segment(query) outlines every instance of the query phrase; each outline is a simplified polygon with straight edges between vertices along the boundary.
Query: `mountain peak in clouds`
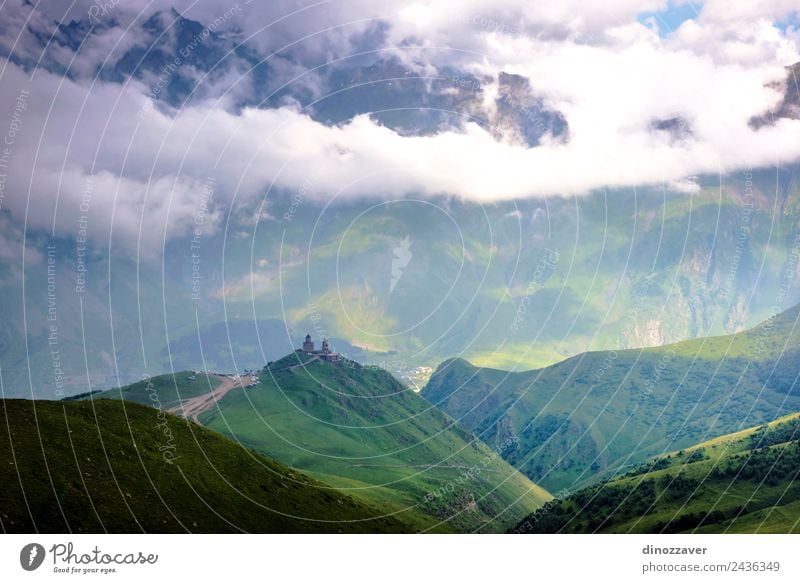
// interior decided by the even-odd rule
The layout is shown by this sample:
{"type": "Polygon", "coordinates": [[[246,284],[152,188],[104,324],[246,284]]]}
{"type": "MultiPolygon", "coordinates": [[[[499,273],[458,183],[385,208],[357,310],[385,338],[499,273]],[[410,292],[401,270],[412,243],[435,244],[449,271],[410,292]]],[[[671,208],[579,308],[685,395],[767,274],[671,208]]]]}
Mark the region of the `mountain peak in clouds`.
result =
{"type": "Polygon", "coordinates": [[[563,115],[559,112],[548,109],[540,98],[534,96],[529,79],[520,75],[500,72],[498,76],[498,91],[495,101],[496,115],[492,125],[494,136],[509,138],[514,142],[529,146],[539,145],[543,137],[548,134],[554,137],[564,139],[568,138],[568,124],[563,115]]]}
{"type": "MultiPolygon", "coordinates": [[[[539,9],[516,4],[510,13],[490,2],[471,5],[460,20],[443,1],[409,10],[389,4],[378,14],[367,2],[312,4],[151,4],[144,13],[117,3],[82,37],[89,15],[83,6],[67,13],[50,1],[33,5],[11,0],[0,23],[0,49],[10,54],[9,78],[22,78],[40,64],[29,111],[60,111],[61,119],[48,118],[50,159],[44,161],[33,144],[17,143],[16,161],[38,160],[33,188],[46,198],[42,175],[63,187],[64,159],[76,178],[68,195],[80,197],[80,180],[101,171],[103,179],[140,191],[158,167],[159,189],[175,182],[187,186],[180,198],[191,201],[193,188],[205,182],[210,164],[219,172],[217,200],[255,196],[271,185],[290,190],[304,189],[309,167],[326,169],[322,199],[343,188],[349,196],[451,195],[480,201],[585,194],[604,188],[681,183],[686,177],[795,162],[800,154],[800,122],[790,119],[758,129],[747,122],[779,106],[778,115],[797,115],[796,83],[781,106],[785,65],[799,59],[793,39],[771,23],[748,31],[705,13],[664,37],[638,22],[627,7],[613,17],[603,11],[553,3],[546,19],[539,9]],[[576,11],[591,20],[569,35],[538,34],[539,30],[556,31],[573,20],[576,11]],[[72,115],[80,117],[86,152],[70,143],[72,115]],[[136,141],[129,151],[104,139],[107,134],[136,141]],[[380,171],[394,172],[392,181],[374,179],[380,171]],[[49,43],[58,22],[68,22],[49,43]],[[93,147],[86,136],[92,134],[101,145],[93,147]],[[71,151],[57,153],[63,142],[71,151]]],[[[192,206],[171,207],[172,214],[191,218],[192,206]]],[[[14,85],[4,87],[9,103],[16,99],[14,85]]],[[[29,115],[28,131],[34,131],[36,115],[29,115]]]]}
{"type": "Polygon", "coordinates": [[[787,85],[784,99],[778,111],[778,117],[784,117],[796,119],[800,119],[800,62],[799,62],[788,68],[789,72],[787,79],[787,85]]]}
{"type": "Polygon", "coordinates": [[[268,75],[268,66],[245,47],[223,36],[220,32],[225,23],[224,19],[205,24],[185,17],[173,8],[154,13],[141,25],[139,41],[115,63],[107,76],[112,80],[119,81],[130,76],[143,81],[149,86],[151,96],[163,100],[176,108],[193,99],[219,96],[224,91],[235,91],[230,82],[224,83],[225,90],[215,92],[214,87],[225,79],[237,81],[237,85],[246,88],[249,96],[239,105],[253,103],[253,80],[263,81],[268,75]]]}
{"type": "Polygon", "coordinates": [[[775,89],[779,91],[783,94],[783,98],[776,108],[764,115],[753,118],[750,122],[751,127],[758,129],[762,127],[774,125],[778,119],[800,119],[800,61],[787,68],[787,73],[786,78],[783,82],[775,84],[775,89]]]}
{"type": "Polygon", "coordinates": [[[412,69],[396,57],[378,58],[368,65],[330,67],[327,73],[327,94],[313,102],[308,111],[312,118],[328,125],[345,123],[359,115],[366,115],[404,136],[425,136],[462,128],[464,123],[476,123],[498,139],[526,146],[536,146],[546,134],[563,138],[567,135],[567,122],[560,113],[547,108],[541,99],[534,96],[529,80],[523,76],[501,72],[496,78],[486,75],[479,76],[454,67],[443,67],[426,75],[412,69]]]}

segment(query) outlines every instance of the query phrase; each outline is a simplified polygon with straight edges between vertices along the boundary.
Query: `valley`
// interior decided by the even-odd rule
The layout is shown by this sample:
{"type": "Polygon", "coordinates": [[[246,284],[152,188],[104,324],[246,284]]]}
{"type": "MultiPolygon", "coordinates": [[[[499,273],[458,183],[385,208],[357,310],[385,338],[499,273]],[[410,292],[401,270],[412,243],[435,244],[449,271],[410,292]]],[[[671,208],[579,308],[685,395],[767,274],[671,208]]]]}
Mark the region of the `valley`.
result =
{"type": "MultiPolygon", "coordinates": [[[[3,400],[11,441],[3,454],[7,466],[49,514],[7,514],[2,518],[11,530],[46,524],[45,529],[174,531],[323,532],[329,527],[339,532],[794,532],[793,510],[800,502],[797,478],[800,426],[800,404],[797,373],[800,305],[743,332],[645,349],[586,353],[544,369],[520,373],[476,367],[459,358],[442,362],[420,394],[376,365],[360,364],[307,339],[303,347],[256,370],[233,374],[185,372],[146,378],[133,385],[57,401],[3,400]],[[226,504],[230,516],[206,515],[174,481],[178,478],[196,493],[210,489],[202,498],[226,504]],[[158,521],[140,521],[123,493],[133,487],[156,496],[140,495],[138,503],[158,508],[158,521]],[[327,508],[336,499],[341,515],[281,495],[281,487],[297,488],[298,499],[317,500],[327,508]],[[65,452],[33,451],[37,439],[70,443],[65,452]],[[49,480],[32,487],[32,470],[41,462],[52,470],[49,480]],[[38,435],[19,431],[33,415],[38,435]],[[247,510],[252,502],[263,508],[264,518],[247,510]],[[74,514],[82,508],[93,508],[92,514],[74,514]],[[72,492],[65,507],[61,491],[72,492]],[[198,516],[187,525],[182,515],[198,516]]],[[[8,507],[22,508],[23,490],[7,490],[8,507]]]]}
{"type": "Polygon", "coordinates": [[[547,368],[525,372],[515,372],[476,367],[461,359],[447,361],[440,365],[421,395],[481,437],[489,445],[518,436],[518,446],[505,452],[503,458],[554,493],[572,491],[651,457],[713,437],[775,419],[788,412],[800,410],[797,363],[800,358],[800,308],[792,308],[752,329],[731,335],[697,339],[666,346],[633,350],[588,352],[547,368]]]}

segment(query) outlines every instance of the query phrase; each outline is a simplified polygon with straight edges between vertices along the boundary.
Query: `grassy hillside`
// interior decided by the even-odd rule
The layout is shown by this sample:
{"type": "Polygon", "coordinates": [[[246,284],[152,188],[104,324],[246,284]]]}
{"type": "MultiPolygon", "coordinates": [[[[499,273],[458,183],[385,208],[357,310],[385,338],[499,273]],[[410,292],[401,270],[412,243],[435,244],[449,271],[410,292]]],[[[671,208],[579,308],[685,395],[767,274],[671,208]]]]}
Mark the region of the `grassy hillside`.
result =
{"type": "MultiPolygon", "coordinates": [[[[200,422],[244,445],[389,511],[400,511],[398,517],[420,529],[441,529],[503,531],[548,500],[551,496],[503,461],[500,451],[494,451],[384,371],[376,367],[364,367],[347,359],[337,365],[311,360],[298,352],[272,363],[261,372],[261,384],[251,388],[233,390],[219,400],[217,406],[199,415],[200,422]]],[[[112,396],[142,400],[142,386],[131,386],[112,396]]],[[[182,395],[185,375],[177,376],[182,395]]],[[[173,379],[157,379],[169,386],[173,379]]],[[[173,396],[174,386],[167,394],[173,396]]]]}
{"type": "Polygon", "coordinates": [[[2,400],[0,454],[0,526],[4,532],[92,533],[105,532],[404,532],[414,530],[411,526],[285,466],[243,448],[212,431],[170,415],[161,415],[153,408],[120,401],[64,402],[16,400],[2,400]]]}
{"type": "Polygon", "coordinates": [[[525,519],[514,530],[518,532],[552,533],[621,532],[656,533],[672,532],[739,533],[800,533],[800,414],[793,414],[770,423],[705,442],[699,445],[653,459],[621,477],[580,491],[556,501],[525,519]]]}
{"type": "MultiPolygon", "coordinates": [[[[127,386],[109,390],[93,396],[101,396],[105,399],[121,399],[166,410],[178,406],[182,401],[207,393],[217,387],[221,380],[213,375],[202,373],[198,374],[188,371],[182,371],[171,375],[162,375],[146,379],[127,386]]],[[[85,398],[79,395],[78,398],[85,398]]]]}
{"type": "Polygon", "coordinates": [[[461,359],[443,362],[421,394],[475,432],[490,446],[517,438],[518,446],[504,451],[504,459],[553,492],[573,490],[621,468],[630,467],[653,456],[771,420],[800,407],[800,388],[797,382],[800,360],[799,307],[795,307],[748,331],[732,335],[693,340],[657,348],[586,353],[544,369],[517,373],[476,367],[461,359]]]}

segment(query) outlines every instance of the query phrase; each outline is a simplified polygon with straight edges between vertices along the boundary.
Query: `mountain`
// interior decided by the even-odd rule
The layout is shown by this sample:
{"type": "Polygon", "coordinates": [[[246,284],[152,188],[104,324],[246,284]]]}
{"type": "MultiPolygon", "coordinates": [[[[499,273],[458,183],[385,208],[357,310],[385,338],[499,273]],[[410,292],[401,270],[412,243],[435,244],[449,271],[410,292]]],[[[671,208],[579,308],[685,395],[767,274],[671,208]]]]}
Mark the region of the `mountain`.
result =
{"type": "Polygon", "coordinates": [[[24,43],[30,43],[33,52],[0,47],[0,54],[29,70],[40,68],[71,79],[94,78],[99,81],[122,83],[135,79],[146,85],[153,100],[168,107],[179,107],[216,96],[221,87],[232,92],[236,105],[255,105],[254,98],[245,99],[230,84],[231,75],[245,76],[259,94],[267,94],[275,75],[270,63],[248,46],[237,41],[221,29],[224,18],[206,24],[184,17],[174,8],[152,12],[146,19],[123,23],[114,18],[91,18],[56,22],[41,17],[31,19],[20,33],[24,43]],[[119,41],[109,45],[103,44],[103,38],[118,37],[123,30],[128,38],[136,37],[136,42],[119,41]],[[74,61],[65,55],[77,55],[74,61]],[[96,46],[100,51],[93,55],[96,46]]]}
{"type": "Polygon", "coordinates": [[[258,46],[227,26],[229,17],[241,12],[236,6],[227,14],[207,24],[188,18],[173,8],[153,12],[148,18],[125,25],[113,19],[72,20],[65,22],[32,21],[22,33],[28,43],[39,49],[35,56],[0,46],[0,54],[28,69],[42,68],[73,79],[87,77],[120,84],[134,80],[143,83],[157,106],[168,110],[221,97],[236,109],[298,104],[312,118],[328,125],[345,123],[360,115],[368,115],[401,134],[428,135],[472,122],[490,129],[496,136],[512,137],[519,143],[536,146],[547,136],[566,138],[568,126],[562,113],[549,109],[540,98],[535,97],[527,77],[502,72],[497,78],[479,77],[451,66],[422,72],[397,56],[376,54],[369,35],[380,30],[366,31],[364,39],[352,37],[349,42],[364,42],[370,50],[315,67],[310,79],[295,75],[301,68],[301,55],[285,50],[270,54],[261,53],[258,46]],[[121,33],[121,29],[138,41],[105,47],[104,61],[81,66],[64,59],[65,51],[92,53],[94,41],[121,33]],[[496,82],[497,90],[490,88],[496,82]]]}
{"type": "Polygon", "coordinates": [[[231,532],[410,532],[413,527],[364,503],[188,421],[135,403],[107,400],[72,402],[1,400],[5,437],[0,442],[0,522],[3,532],[77,533],[190,532],[220,533],[231,532]]]}
{"type": "Polygon", "coordinates": [[[800,414],[792,414],[770,423],[714,439],[686,449],[656,458],[625,475],[580,491],[556,501],[521,521],[512,531],[542,533],[571,532],[611,532],[664,533],[675,532],[726,533],[800,533],[800,483],[797,479],[800,472],[800,414]]]}
{"type": "Polygon", "coordinates": [[[516,439],[518,446],[504,450],[503,458],[552,492],[567,492],[655,455],[691,445],[705,439],[776,419],[788,411],[800,409],[800,388],[798,380],[800,357],[800,307],[794,307],[749,330],[731,335],[692,340],[656,348],[589,352],[543,369],[521,372],[513,372],[477,367],[458,359],[442,363],[421,394],[491,445],[516,439]]]}
{"type": "Polygon", "coordinates": [[[461,531],[502,531],[551,498],[549,494],[503,461],[501,448],[494,451],[377,366],[362,366],[345,358],[334,364],[297,351],[272,363],[240,384],[230,384],[230,378],[182,373],[173,377],[160,377],[122,389],[94,395],[92,399],[119,398],[145,403],[156,393],[163,408],[184,407],[184,414],[246,446],[379,507],[424,530],[443,526],[461,531]],[[195,406],[207,391],[218,391],[204,406],[195,406]]]}
{"type": "Polygon", "coordinates": [[[462,128],[465,123],[474,123],[490,131],[494,136],[528,146],[536,146],[547,136],[563,140],[568,138],[568,127],[564,115],[550,109],[537,97],[528,79],[519,75],[500,73],[496,79],[486,76],[479,76],[450,67],[439,69],[432,75],[423,76],[409,69],[408,64],[391,56],[366,65],[330,69],[327,80],[330,91],[323,99],[315,100],[308,111],[313,118],[326,124],[344,123],[356,116],[368,114],[382,124],[404,135],[430,135],[446,129],[462,128]],[[496,82],[496,93],[490,86],[496,82]],[[487,102],[493,103],[492,107],[486,107],[487,102]]]}
{"type": "MultiPolygon", "coordinates": [[[[792,252],[800,217],[800,171],[795,167],[776,172],[753,172],[749,188],[745,174],[706,181],[702,190],[692,195],[652,189],[593,194],[573,199],[529,200],[482,206],[443,198],[431,204],[405,200],[376,205],[371,200],[321,204],[308,197],[292,212],[292,196],[274,196],[256,226],[245,224],[259,209],[233,209],[231,235],[220,233],[203,238],[201,299],[192,300],[192,251],[189,239],[168,242],[162,262],[128,257],[118,248],[110,258],[91,254],[85,294],[73,294],[76,266],[69,241],[55,241],[60,250],[56,271],[59,337],[82,338],[81,307],[84,314],[86,344],[61,342],[64,395],[133,383],[144,371],[152,375],[185,369],[240,370],[282,357],[309,331],[336,339],[335,345],[349,357],[398,372],[436,365],[455,354],[483,367],[527,369],[550,365],[583,352],[655,346],[691,338],[733,333],[754,325],[773,314],[778,296],[787,307],[800,300],[800,282],[792,252]],[[410,244],[408,263],[392,276],[395,251],[407,237],[410,244]],[[110,288],[101,273],[112,273],[110,288]]],[[[41,265],[28,272],[24,298],[18,280],[0,266],[0,290],[7,299],[0,308],[0,361],[7,396],[57,397],[47,319],[47,272],[41,265]],[[25,336],[28,346],[13,339],[25,336]]],[[[30,235],[31,246],[46,246],[47,240],[30,235]]]]}
{"type": "Polygon", "coordinates": [[[800,119],[800,63],[797,63],[790,67],[788,72],[784,99],[774,117],[781,118],[800,119]]]}
{"type": "MultiPolygon", "coordinates": [[[[173,8],[156,12],[141,24],[138,33],[142,40],[120,55],[116,55],[98,72],[98,76],[109,81],[123,82],[130,78],[139,79],[151,87],[150,96],[154,99],[163,101],[173,107],[185,106],[192,101],[206,99],[213,95],[210,90],[221,85],[229,88],[231,75],[244,76],[262,92],[267,93],[266,83],[273,75],[270,64],[262,59],[250,48],[218,32],[219,25],[211,24],[207,26],[199,22],[185,17],[173,8]]],[[[246,104],[237,93],[234,98],[242,105],[246,104]]]]}
{"type": "Polygon", "coordinates": [[[800,62],[786,68],[787,72],[785,80],[776,86],[783,95],[783,97],[775,108],[760,116],[753,118],[750,122],[752,127],[757,128],[773,125],[781,121],[781,119],[800,119],[800,62]]]}
{"type": "MultiPolygon", "coordinates": [[[[59,250],[55,268],[59,339],[74,338],[77,342],[60,342],[63,394],[56,393],[49,333],[46,265],[39,263],[26,274],[25,294],[12,266],[0,265],[0,291],[6,299],[0,307],[0,362],[7,397],[52,398],[133,383],[140,375],[199,368],[226,370],[258,367],[287,353],[309,331],[335,339],[335,345],[350,358],[398,372],[436,365],[455,355],[481,366],[522,370],[547,366],[584,352],[654,346],[700,337],[733,333],[754,326],[776,312],[776,297],[786,307],[800,301],[800,280],[793,254],[800,217],[800,171],[795,166],[775,172],[752,172],[752,193],[745,174],[707,180],[695,195],[651,189],[592,194],[574,199],[527,200],[482,206],[443,198],[428,204],[405,199],[376,206],[373,201],[333,202],[327,207],[309,197],[292,213],[292,196],[274,196],[256,226],[245,224],[259,209],[234,208],[230,235],[220,232],[203,239],[200,300],[192,300],[191,241],[182,238],[167,243],[162,261],[130,257],[115,246],[112,256],[89,255],[86,292],[75,295],[75,246],[65,239],[53,242],[59,250]],[[408,264],[392,279],[394,252],[407,237],[410,243],[408,264]]],[[[33,248],[46,248],[48,238],[31,233],[27,239],[33,248]]]]}
{"type": "MultiPolygon", "coordinates": [[[[792,256],[800,218],[800,166],[693,177],[687,183],[598,190],[582,196],[505,201],[483,205],[445,196],[428,198],[377,191],[370,200],[354,200],[326,191],[325,167],[310,171],[301,189],[270,189],[268,197],[244,192],[229,205],[223,193],[208,200],[209,213],[225,214],[225,225],[203,234],[199,259],[190,234],[169,236],[156,257],[140,254],[94,222],[85,258],[85,291],[75,292],[79,269],[75,238],[28,229],[24,239],[31,256],[24,275],[14,261],[0,263],[0,364],[6,396],[53,398],[132,383],[142,375],[197,368],[226,371],[260,366],[287,353],[307,330],[336,339],[338,348],[352,358],[389,369],[401,376],[457,355],[483,367],[538,369],[587,351],[635,348],[740,331],[769,317],[779,294],[787,307],[800,300],[800,283],[792,256]],[[55,283],[59,357],[55,368],[50,337],[47,246],[56,246],[55,283]],[[407,265],[394,256],[408,240],[407,265]]],[[[564,116],[537,97],[537,80],[503,72],[491,80],[453,68],[432,69],[422,76],[391,56],[331,62],[315,70],[313,80],[295,82],[298,64],[287,53],[266,57],[220,23],[195,21],[171,9],[129,23],[137,42],[110,42],[126,28],[112,18],[57,23],[33,18],[21,32],[34,50],[8,56],[28,68],[41,67],[91,82],[140,84],[158,109],[170,114],[181,104],[213,103],[223,92],[229,110],[291,104],[321,123],[342,124],[366,114],[402,134],[428,135],[474,123],[514,144],[571,139],[564,116]],[[71,50],[85,47],[73,64],[71,50]]],[[[784,99],[764,123],[797,111],[797,64],[790,70],[784,99]]],[[[685,139],[686,119],[653,119],[652,130],[670,140],[685,139]]],[[[0,225],[10,238],[22,218],[0,209],[0,225]]],[[[58,216],[78,221],[78,210],[63,205],[58,216]]]]}

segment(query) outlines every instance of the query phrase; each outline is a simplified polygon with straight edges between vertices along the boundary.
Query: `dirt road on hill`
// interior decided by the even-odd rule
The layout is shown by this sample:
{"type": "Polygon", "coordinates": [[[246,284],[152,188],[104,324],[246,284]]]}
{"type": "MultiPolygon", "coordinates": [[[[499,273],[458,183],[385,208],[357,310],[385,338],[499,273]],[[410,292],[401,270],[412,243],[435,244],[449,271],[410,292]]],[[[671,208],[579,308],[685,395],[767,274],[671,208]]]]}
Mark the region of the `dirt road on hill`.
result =
{"type": "Polygon", "coordinates": [[[183,416],[198,423],[200,414],[210,410],[229,392],[234,389],[242,387],[241,380],[225,376],[215,376],[210,377],[221,381],[220,385],[210,392],[187,400],[181,404],[168,410],[169,412],[183,416]]]}

